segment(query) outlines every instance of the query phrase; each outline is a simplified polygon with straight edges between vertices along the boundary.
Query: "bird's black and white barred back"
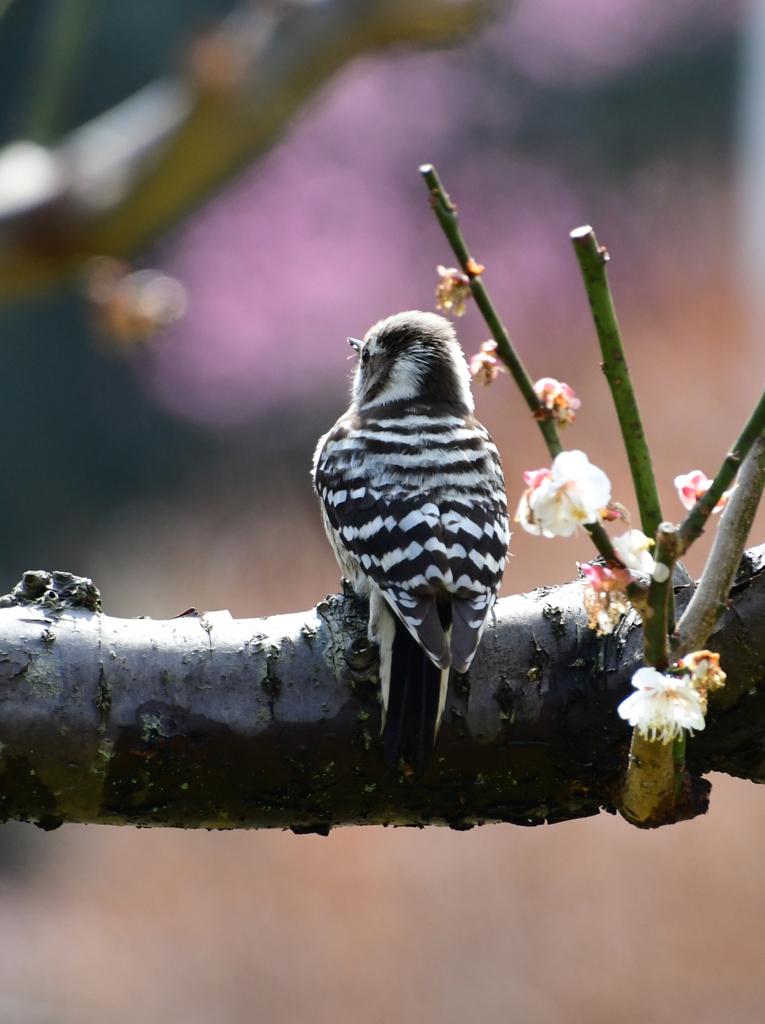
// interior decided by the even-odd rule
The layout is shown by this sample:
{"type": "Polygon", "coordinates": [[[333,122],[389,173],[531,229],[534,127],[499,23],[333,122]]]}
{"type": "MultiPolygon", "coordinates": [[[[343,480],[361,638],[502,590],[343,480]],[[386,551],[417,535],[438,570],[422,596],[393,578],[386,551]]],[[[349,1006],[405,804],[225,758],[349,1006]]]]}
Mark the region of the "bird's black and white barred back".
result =
{"type": "Polygon", "coordinates": [[[451,323],[436,314],[413,311],[396,315],[373,326],[361,342],[348,339],[359,354],[350,407],[318,444],[314,465],[314,483],[321,502],[326,531],[342,570],[357,592],[370,598],[370,637],[379,644],[386,752],[392,760],[401,752],[421,768],[433,743],[444,706],[450,666],[462,674],[469,668],[500,585],[509,541],[505,489],[498,452],[485,428],[475,419],[468,367],[451,323]],[[425,656],[407,639],[407,630],[425,656]]]}

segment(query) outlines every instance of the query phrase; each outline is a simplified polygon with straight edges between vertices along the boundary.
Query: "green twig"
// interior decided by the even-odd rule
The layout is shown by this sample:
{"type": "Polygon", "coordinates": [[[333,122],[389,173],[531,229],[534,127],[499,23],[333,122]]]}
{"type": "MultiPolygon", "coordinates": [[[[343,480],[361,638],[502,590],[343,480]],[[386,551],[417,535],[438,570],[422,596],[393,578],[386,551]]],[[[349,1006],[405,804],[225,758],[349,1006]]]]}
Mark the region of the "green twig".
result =
{"type": "MultiPolygon", "coordinates": [[[[430,193],[431,204],[447,239],[463,272],[469,279],[472,294],[497,344],[498,354],[511,373],[532,413],[536,413],[544,408],[534,389],[532,380],[513,346],[509,335],[489,297],[488,293],[459,229],[456,207],[444,189],[433,166],[426,163],[419,168],[430,193]]],[[[600,554],[608,561],[621,564],[615,553],[610,538],[601,523],[585,524],[585,528],[600,554]]],[[[552,459],[563,451],[556,424],[552,419],[536,419],[552,459]]]]}
{"type": "Polygon", "coordinates": [[[606,270],[607,252],[598,246],[594,231],[586,225],[571,232],[571,236],[580,265],[602,353],[602,367],[611,390],[631,470],[643,532],[653,538],[662,519],[660,504],[650,455],[626,360],[617,319],[608,283],[606,270]]]}
{"type": "MultiPolygon", "coordinates": [[[[534,390],[533,383],[514,347],[480,277],[475,271],[477,264],[473,261],[459,228],[456,208],[445,191],[433,166],[425,163],[419,169],[429,190],[431,204],[462,271],[469,279],[472,294],[497,344],[497,353],[512,375],[532,413],[537,413],[543,409],[542,403],[534,390]]],[[[552,459],[563,450],[555,422],[551,419],[537,421],[552,459]]]]}
{"type": "Polygon", "coordinates": [[[765,393],[763,393],[756,407],[734,447],[726,456],[721,467],[709,488],[698,500],[681,525],[680,530],[681,554],[685,552],[702,533],[707,520],[724,492],[731,484],[742,462],[747,456],[755,441],[765,430],[765,393]]]}
{"type": "Polygon", "coordinates": [[[676,660],[690,652],[704,647],[718,620],[727,608],[727,600],[765,485],[765,437],[760,435],[743,462],[738,477],[738,484],[722,514],[710,555],[696,590],[678,625],[677,634],[672,641],[672,658],[676,660]]]}
{"type": "Polygon", "coordinates": [[[664,522],[658,526],[655,559],[657,563],[664,564],[669,572],[667,577],[662,583],[652,578],[647,599],[647,608],[641,612],[643,620],[644,636],[644,659],[646,664],[663,671],[669,666],[669,623],[670,597],[673,593],[673,578],[674,568],[679,552],[678,527],[670,523],[664,522]]]}
{"type": "Polygon", "coordinates": [[[619,565],[622,564],[615,552],[608,534],[601,523],[584,524],[584,529],[588,532],[599,553],[604,557],[607,562],[613,562],[619,565]]]}

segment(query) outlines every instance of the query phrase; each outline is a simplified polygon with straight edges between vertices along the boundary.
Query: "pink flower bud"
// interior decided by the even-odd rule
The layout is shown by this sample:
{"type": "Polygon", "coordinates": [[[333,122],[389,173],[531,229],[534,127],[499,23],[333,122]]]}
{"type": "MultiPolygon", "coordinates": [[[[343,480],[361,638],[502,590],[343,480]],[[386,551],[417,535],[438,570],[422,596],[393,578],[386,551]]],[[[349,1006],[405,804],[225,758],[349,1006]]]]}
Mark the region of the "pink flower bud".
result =
{"type": "Polygon", "coordinates": [[[536,488],[540,486],[544,480],[551,479],[551,470],[547,468],[543,468],[532,471],[525,471],[523,475],[527,487],[532,488],[536,488]]]}
{"type": "Polygon", "coordinates": [[[479,352],[472,356],[469,365],[470,372],[475,382],[484,386],[490,385],[496,378],[499,372],[504,372],[504,367],[495,354],[498,347],[496,341],[489,340],[482,343],[479,352]]]}
{"type": "Polygon", "coordinates": [[[626,586],[633,580],[627,569],[618,568],[612,569],[601,565],[588,563],[579,567],[581,571],[589,583],[594,587],[607,590],[616,590],[626,591],[626,586]]]}
{"type": "MultiPolygon", "coordinates": [[[[676,476],[674,483],[681,501],[686,509],[691,510],[699,499],[704,495],[713,482],[700,470],[696,470],[687,474],[676,476]]],[[[717,514],[724,507],[733,491],[732,489],[723,493],[718,502],[712,511],[717,514]]]]}
{"type": "Polygon", "coordinates": [[[720,667],[720,655],[707,649],[689,653],[678,662],[678,667],[690,672],[689,680],[698,693],[705,715],[707,707],[707,693],[725,686],[726,674],[720,667]]]}
{"type": "Polygon", "coordinates": [[[575,420],[575,410],[580,408],[581,402],[576,396],[574,390],[564,382],[560,382],[552,378],[542,378],[534,384],[534,389],[543,406],[534,414],[536,419],[554,419],[562,428],[575,420]]]}

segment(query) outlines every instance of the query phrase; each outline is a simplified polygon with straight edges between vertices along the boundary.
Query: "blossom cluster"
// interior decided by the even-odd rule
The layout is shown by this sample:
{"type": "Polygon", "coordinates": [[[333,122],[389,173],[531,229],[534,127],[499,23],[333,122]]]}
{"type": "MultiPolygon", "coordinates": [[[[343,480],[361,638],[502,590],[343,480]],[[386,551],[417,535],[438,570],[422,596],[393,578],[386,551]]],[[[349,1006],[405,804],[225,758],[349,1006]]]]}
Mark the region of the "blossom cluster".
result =
{"type": "Polygon", "coordinates": [[[687,655],[677,663],[681,675],[665,674],[652,667],[642,667],[634,675],[631,681],[636,690],[619,705],[618,714],[648,739],[669,743],[682,736],[684,731],[704,730],[707,707],[707,693],[724,685],[726,676],[719,666],[719,655],[711,651],[703,650],[687,655]]]}
{"type": "Polygon", "coordinates": [[[618,714],[648,739],[668,743],[681,736],[684,729],[702,731],[705,726],[704,714],[697,690],[692,684],[689,676],[675,677],[663,674],[653,667],[642,667],[634,675],[631,681],[636,690],[619,705],[618,714]]]}
{"type": "MultiPolygon", "coordinates": [[[[525,487],[516,513],[516,519],[527,532],[549,538],[572,536],[580,526],[598,523],[616,518],[628,518],[627,511],[611,500],[611,484],[606,474],[591,463],[583,451],[560,452],[550,467],[524,472],[525,487]]],[[[629,607],[625,589],[632,579],[627,569],[649,575],[659,583],[669,579],[669,568],[662,562],[657,562],[651,553],[654,542],[638,529],[631,529],[612,540],[614,551],[624,569],[593,566],[581,568],[586,579],[584,599],[591,627],[601,633],[610,633],[629,607]]]]}
{"type": "Polygon", "coordinates": [[[560,382],[552,378],[546,377],[537,381],[534,385],[534,390],[541,403],[541,407],[535,414],[536,419],[546,420],[552,418],[561,428],[575,421],[575,411],[580,408],[581,402],[576,396],[574,389],[564,382],[560,382]]]}
{"type": "MultiPolygon", "coordinates": [[[[524,530],[539,537],[571,537],[580,528],[620,519],[630,527],[629,511],[612,499],[610,479],[581,450],[571,450],[556,454],[551,466],[524,472],[525,487],[515,515],[524,530]]],[[[726,675],[719,667],[720,655],[705,649],[684,656],[667,673],[646,665],[635,672],[631,680],[635,691],[618,706],[618,714],[648,740],[669,744],[686,733],[704,730],[709,692],[724,686],[726,675]]],[[[636,528],[611,539],[613,552],[608,563],[579,566],[585,580],[583,600],[591,628],[601,635],[612,633],[630,607],[628,589],[635,581],[632,572],[644,574],[660,584],[669,580],[671,567],[653,557],[655,541],[636,528]]],[[[581,402],[567,383],[543,376],[532,386],[539,403],[533,418],[562,428],[574,422],[581,402]]],[[[453,267],[438,266],[437,309],[461,316],[471,295],[471,280],[485,269],[471,260],[464,265],[467,273],[453,267]]],[[[484,342],[468,364],[474,382],[488,387],[502,369],[496,339],[484,342]]],[[[691,511],[714,483],[699,469],[674,478],[681,503],[691,511]]],[[[711,511],[721,512],[733,492],[724,492],[711,511]]]]}

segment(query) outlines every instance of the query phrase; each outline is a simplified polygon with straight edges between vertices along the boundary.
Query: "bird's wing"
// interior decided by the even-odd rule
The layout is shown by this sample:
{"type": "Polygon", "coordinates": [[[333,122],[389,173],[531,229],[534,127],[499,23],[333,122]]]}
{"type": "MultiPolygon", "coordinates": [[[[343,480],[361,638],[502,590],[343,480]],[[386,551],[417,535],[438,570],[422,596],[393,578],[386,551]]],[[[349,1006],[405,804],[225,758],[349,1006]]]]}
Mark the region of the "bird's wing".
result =
{"type": "Polygon", "coordinates": [[[451,590],[454,596],[452,600],[453,618],[450,646],[453,666],[459,672],[466,672],[475,654],[487,619],[496,600],[506,562],[509,537],[506,504],[503,490],[495,488],[494,497],[448,499],[441,502],[441,524],[452,576],[451,590]]]}
{"type": "Polygon", "coordinates": [[[495,602],[506,560],[508,534],[506,510],[501,501],[492,503],[463,500],[446,500],[437,505],[427,498],[391,499],[366,486],[358,489],[321,492],[328,518],[342,544],[358,561],[364,572],[377,584],[387,601],[437,665],[446,668],[451,662],[459,673],[467,671],[478,646],[486,620],[495,602]],[[450,641],[446,637],[434,596],[442,588],[452,594],[453,626],[450,641]]]}
{"type": "Polygon", "coordinates": [[[435,594],[442,588],[451,589],[452,575],[438,507],[425,496],[397,499],[382,494],[370,486],[361,485],[355,489],[330,490],[317,475],[317,485],[328,519],[341,543],[357,560],[364,573],[372,579],[400,619],[418,640],[434,662],[444,668],[450,665],[449,645],[438,615],[435,594]]]}
{"type": "Polygon", "coordinates": [[[453,621],[450,649],[453,666],[457,672],[463,673],[468,671],[481,639],[487,619],[496,601],[496,593],[485,593],[472,598],[464,599],[454,598],[452,603],[453,621]]]}

